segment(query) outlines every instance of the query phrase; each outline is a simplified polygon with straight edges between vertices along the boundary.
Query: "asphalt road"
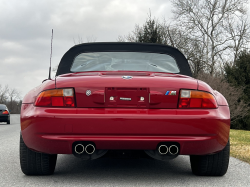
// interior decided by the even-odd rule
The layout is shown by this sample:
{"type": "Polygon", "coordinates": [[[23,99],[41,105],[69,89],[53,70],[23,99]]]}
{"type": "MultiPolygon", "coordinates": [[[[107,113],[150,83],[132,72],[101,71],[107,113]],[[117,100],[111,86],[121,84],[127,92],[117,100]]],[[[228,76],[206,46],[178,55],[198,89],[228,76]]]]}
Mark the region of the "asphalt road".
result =
{"type": "Polygon", "coordinates": [[[192,174],[188,156],[180,156],[173,160],[165,162],[143,158],[137,159],[118,159],[104,158],[91,161],[84,161],[71,155],[59,155],[54,175],[48,176],[25,176],[22,172],[19,163],[19,138],[20,128],[19,115],[11,115],[11,124],[0,123],[0,185],[5,187],[10,186],[65,186],[193,186],[250,186],[250,165],[231,157],[230,160],[230,165],[226,175],[222,177],[199,177],[192,174]]]}

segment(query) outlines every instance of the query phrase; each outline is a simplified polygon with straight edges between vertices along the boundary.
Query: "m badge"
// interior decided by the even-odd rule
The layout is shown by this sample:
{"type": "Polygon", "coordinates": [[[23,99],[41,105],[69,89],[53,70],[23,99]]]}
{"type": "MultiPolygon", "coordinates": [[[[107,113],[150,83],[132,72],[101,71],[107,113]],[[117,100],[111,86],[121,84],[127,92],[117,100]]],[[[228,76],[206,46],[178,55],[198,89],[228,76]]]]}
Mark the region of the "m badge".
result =
{"type": "Polygon", "coordinates": [[[167,91],[165,95],[176,95],[176,91],[167,91]]]}

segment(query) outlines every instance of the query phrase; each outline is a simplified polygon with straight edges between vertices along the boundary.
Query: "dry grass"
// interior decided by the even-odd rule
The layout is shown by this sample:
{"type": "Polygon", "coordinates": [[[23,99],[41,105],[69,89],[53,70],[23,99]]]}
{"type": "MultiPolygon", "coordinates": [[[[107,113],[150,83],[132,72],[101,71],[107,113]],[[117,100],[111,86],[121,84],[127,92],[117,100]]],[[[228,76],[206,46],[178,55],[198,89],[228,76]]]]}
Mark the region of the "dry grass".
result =
{"type": "Polygon", "coordinates": [[[246,162],[250,164],[250,131],[240,130],[235,130],[231,129],[230,132],[230,144],[231,144],[230,148],[231,148],[230,152],[231,156],[232,156],[246,162]]]}

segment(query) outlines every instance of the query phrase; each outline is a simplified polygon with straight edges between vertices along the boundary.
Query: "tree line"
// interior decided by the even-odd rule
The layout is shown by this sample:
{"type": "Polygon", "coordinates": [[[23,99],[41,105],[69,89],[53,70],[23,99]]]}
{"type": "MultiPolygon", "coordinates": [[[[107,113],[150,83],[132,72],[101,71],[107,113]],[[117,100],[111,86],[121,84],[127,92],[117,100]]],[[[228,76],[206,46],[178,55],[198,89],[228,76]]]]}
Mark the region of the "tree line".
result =
{"type": "Polygon", "coordinates": [[[178,48],[186,57],[190,65],[194,77],[202,80],[207,83],[214,89],[218,91],[224,95],[229,103],[231,116],[231,127],[237,129],[246,129],[250,130],[250,53],[248,49],[250,34],[249,21],[247,17],[247,0],[171,0],[173,7],[172,12],[174,16],[172,20],[160,20],[153,18],[150,12],[144,24],[135,26],[134,30],[127,35],[118,37],[118,41],[123,42],[157,43],[172,46],[178,48]]]}
{"type": "Polygon", "coordinates": [[[11,114],[20,114],[22,101],[21,101],[20,97],[20,93],[14,88],[9,88],[9,86],[7,85],[4,86],[0,84],[0,104],[5,104],[9,110],[11,114]]]}

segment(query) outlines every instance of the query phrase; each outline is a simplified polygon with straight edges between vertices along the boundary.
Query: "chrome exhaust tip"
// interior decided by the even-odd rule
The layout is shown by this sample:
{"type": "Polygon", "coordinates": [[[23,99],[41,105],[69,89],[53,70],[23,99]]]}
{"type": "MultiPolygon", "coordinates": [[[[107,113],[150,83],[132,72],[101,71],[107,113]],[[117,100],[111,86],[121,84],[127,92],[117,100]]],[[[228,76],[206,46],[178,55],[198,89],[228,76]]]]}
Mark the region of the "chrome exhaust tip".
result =
{"type": "Polygon", "coordinates": [[[75,152],[78,154],[82,154],[84,151],[84,146],[81,144],[77,144],[75,147],[75,152]]]}
{"type": "Polygon", "coordinates": [[[174,145],[171,145],[169,148],[169,153],[173,155],[174,155],[178,154],[179,150],[178,146],[174,145]]]}
{"type": "Polygon", "coordinates": [[[91,144],[88,144],[85,148],[86,153],[89,154],[93,154],[95,151],[95,146],[91,144]]]}
{"type": "Polygon", "coordinates": [[[161,154],[167,154],[168,152],[168,147],[165,145],[160,145],[158,149],[158,152],[161,154]]]}

